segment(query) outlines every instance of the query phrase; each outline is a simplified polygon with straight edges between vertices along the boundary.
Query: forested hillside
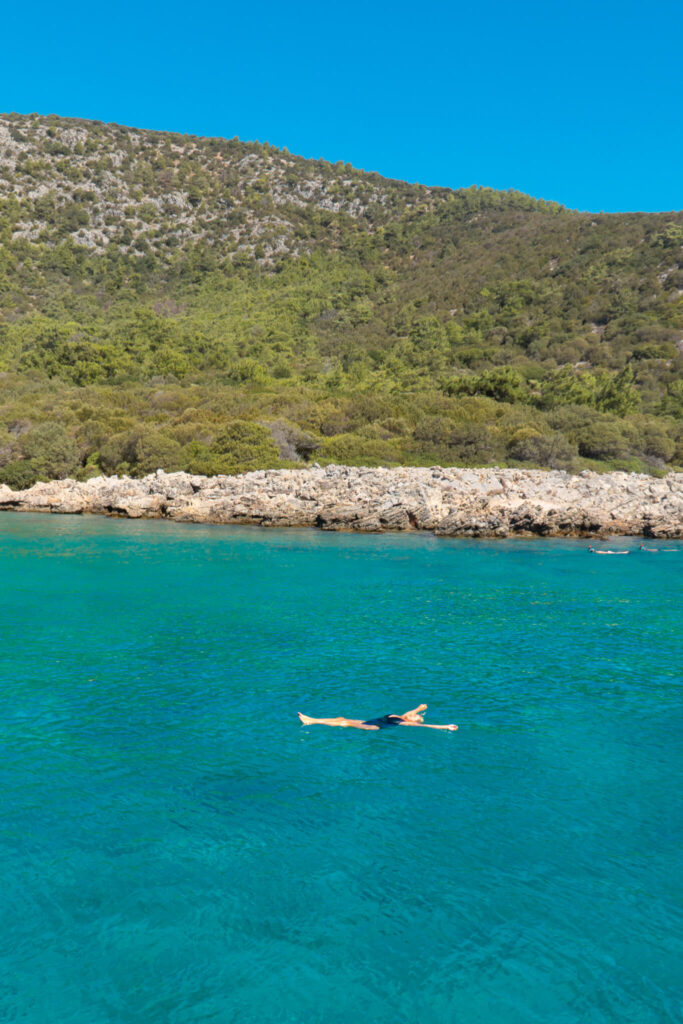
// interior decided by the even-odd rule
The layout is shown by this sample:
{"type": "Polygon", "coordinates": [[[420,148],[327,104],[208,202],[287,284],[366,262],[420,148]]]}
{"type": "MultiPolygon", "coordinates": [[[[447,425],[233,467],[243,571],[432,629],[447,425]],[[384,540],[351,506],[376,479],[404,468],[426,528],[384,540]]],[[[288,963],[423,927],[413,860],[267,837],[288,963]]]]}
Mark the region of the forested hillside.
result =
{"type": "Polygon", "coordinates": [[[410,185],[337,164],[306,160],[270,146],[146,131],[56,117],[1,115],[0,120],[0,482],[22,487],[39,478],[180,469],[207,473],[296,464],[308,459],[360,465],[523,465],[562,468],[623,468],[659,473],[683,463],[683,213],[609,215],[580,213],[518,194],[474,188],[455,191],[410,185]]]}

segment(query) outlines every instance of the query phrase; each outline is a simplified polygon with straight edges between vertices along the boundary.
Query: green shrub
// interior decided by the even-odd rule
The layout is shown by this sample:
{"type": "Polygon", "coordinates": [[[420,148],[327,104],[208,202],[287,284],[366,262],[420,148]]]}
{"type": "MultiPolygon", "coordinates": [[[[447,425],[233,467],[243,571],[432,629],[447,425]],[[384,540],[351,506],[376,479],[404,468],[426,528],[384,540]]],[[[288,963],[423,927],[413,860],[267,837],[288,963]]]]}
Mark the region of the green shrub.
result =
{"type": "Polygon", "coordinates": [[[103,446],[99,454],[100,465],[105,472],[131,472],[136,476],[143,476],[153,472],[160,468],[170,472],[183,469],[182,449],[179,443],[167,435],[153,428],[141,427],[126,434],[115,437],[103,446]]]}
{"type": "Polygon", "coordinates": [[[644,426],[640,435],[634,443],[645,456],[665,462],[670,462],[674,457],[676,450],[676,442],[665,431],[660,425],[650,423],[644,426]]]}
{"type": "Polygon", "coordinates": [[[413,431],[413,435],[417,441],[427,442],[431,445],[443,445],[448,446],[451,442],[451,438],[454,432],[454,425],[453,421],[442,415],[433,415],[422,418],[418,423],[413,431]]]}
{"type": "Polygon", "coordinates": [[[235,467],[235,471],[239,469],[271,468],[278,465],[280,453],[267,427],[258,423],[236,419],[226,422],[211,446],[211,452],[224,458],[224,465],[235,467]]]}
{"type": "Polygon", "coordinates": [[[182,453],[183,466],[186,472],[208,476],[225,475],[234,473],[234,463],[222,455],[217,454],[208,446],[195,441],[184,447],[182,453]]]}
{"type": "Polygon", "coordinates": [[[609,422],[595,422],[578,432],[578,444],[579,454],[587,458],[611,460],[627,454],[627,446],[624,436],[617,425],[609,422]]]}
{"type": "Polygon", "coordinates": [[[594,374],[585,371],[579,372],[571,366],[565,366],[548,377],[541,385],[541,392],[540,403],[542,408],[552,409],[559,406],[576,405],[594,406],[597,400],[598,388],[598,383],[594,374]]]}
{"type": "Polygon", "coordinates": [[[233,364],[228,371],[228,378],[236,383],[265,383],[268,379],[268,375],[265,370],[256,359],[249,358],[245,358],[233,364]]]}
{"type": "Polygon", "coordinates": [[[578,454],[578,448],[576,444],[568,440],[563,434],[556,432],[544,435],[532,428],[527,427],[519,430],[512,438],[508,446],[508,452],[511,458],[525,462],[531,462],[542,467],[554,469],[570,467],[578,454]]]}
{"type": "Polygon", "coordinates": [[[498,455],[499,448],[497,440],[492,430],[484,424],[454,424],[449,440],[449,450],[457,460],[472,463],[480,462],[485,463],[489,462],[498,455]]]}
{"type": "Polygon", "coordinates": [[[8,486],[14,490],[22,490],[32,486],[40,478],[40,474],[30,460],[16,460],[0,468],[0,482],[8,486]]]}
{"type": "Polygon", "coordinates": [[[106,474],[112,474],[116,471],[120,464],[125,461],[124,450],[126,446],[128,435],[120,433],[111,437],[101,445],[98,455],[99,464],[102,470],[106,474]]]}
{"type": "Polygon", "coordinates": [[[527,401],[529,397],[529,390],[523,375],[510,367],[504,367],[486,371],[480,375],[456,377],[445,385],[446,394],[457,395],[481,395],[489,397],[499,402],[508,402],[527,401]]]}
{"type": "Polygon", "coordinates": [[[36,426],[21,438],[20,445],[25,457],[29,460],[38,474],[48,479],[62,479],[73,473],[80,464],[79,451],[73,438],[62,424],[50,420],[36,426]]]}
{"type": "Polygon", "coordinates": [[[137,475],[145,475],[161,468],[169,472],[177,471],[183,469],[182,449],[180,443],[160,432],[151,432],[139,435],[134,444],[134,449],[129,448],[130,453],[135,455],[130,460],[134,464],[137,475]]]}
{"type": "Polygon", "coordinates": [[[350,433],[337,436],[323,442],[321,454],[327,460],[340,464],[356,466],[363,465],[372,466],[393,465],[401,462],[401,454],[399,449],[391,442],[385,440],[365,438],[355,434],[350,433]]]}

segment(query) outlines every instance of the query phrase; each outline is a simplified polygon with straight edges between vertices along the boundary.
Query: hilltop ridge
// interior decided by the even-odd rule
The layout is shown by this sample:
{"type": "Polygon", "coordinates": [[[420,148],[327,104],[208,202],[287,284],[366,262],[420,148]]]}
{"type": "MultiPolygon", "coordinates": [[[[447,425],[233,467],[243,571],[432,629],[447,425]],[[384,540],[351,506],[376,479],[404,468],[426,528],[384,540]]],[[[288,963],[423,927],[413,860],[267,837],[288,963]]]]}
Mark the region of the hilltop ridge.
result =
{"type": "MultiPolygon", "coordinates": [[[[227,252],[264,251],[257,259],[266,264],[279,255],[303,252],[302,211],[342,215],[371,233],[411,211],[427,212],[476,190],[458,190],[414,185],[358,170],[348,164],[306,159],[267,144],[138,129],[107,123],[51,116],[0,114],[0,147],[2,172],[0,195],[17,197],[22,213],[11,237],[56,244],[67,237],[93,251],[104,252],[111,243],[124,253],[167,255],[168,238],[175,237],[174,245],[209,240],[227,252]]],[[[556,204],[510,192],[507,200],[526,209],[562,209],[556,204]]],[[[491,199],[499,194],[488,188],[480,191],[491,199]]]]}
{"type": "MultiPolygon", "coordinates": [[[[15,115],[0,115],[0,150],[4,150],[5,195],[14,195],[22,205],[22,216],[11,237],[56,243],[66,237],[98,253],[113,244],[122,252],[168,256],[168,239],[175,238],[175,245],[209,239],[227,252],[264,250],[262,261],[301,251],[301,239],[296,238],[298,208],[327,211],[364,221],[371,230],[382,213],[388,214],[397,199],[379,176],[355,171],[350,165],[334,167],[323,161],[307,161],[267,145],[138,129],[99,122],[57,118],[22,118],[15,115]],[[11,191],[7,186],[7,171],[13,179],[11,191]]],[[[411,185],[400,191],[406,206],[431,199],[430,190],[411,185]]]]}

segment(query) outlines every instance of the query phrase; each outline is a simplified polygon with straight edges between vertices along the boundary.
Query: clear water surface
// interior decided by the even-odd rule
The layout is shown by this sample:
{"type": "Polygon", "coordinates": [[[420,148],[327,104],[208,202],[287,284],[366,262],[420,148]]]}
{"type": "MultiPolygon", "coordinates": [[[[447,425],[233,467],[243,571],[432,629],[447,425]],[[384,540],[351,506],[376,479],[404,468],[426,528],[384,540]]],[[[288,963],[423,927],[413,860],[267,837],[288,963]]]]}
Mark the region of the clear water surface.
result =
{"type": "Polygon", "coordinates": [[[590,556],[585,542],[437,540],[429,536],[359,536],[3,514],[0,518],[0,605],[2,673],[0,1019],[25,1024],[299,1024],[451,1024],[654,1024],[681,1020],[683,941],[681,902],[681,575],[683,551],[646,554],[634,550],[622,559],[590,556]],[[457,734],[402,728],[374,733],[300,726],[294,714],[363,716],[403,710],[428,701],[432,721],[460,723],[457,734]]]}

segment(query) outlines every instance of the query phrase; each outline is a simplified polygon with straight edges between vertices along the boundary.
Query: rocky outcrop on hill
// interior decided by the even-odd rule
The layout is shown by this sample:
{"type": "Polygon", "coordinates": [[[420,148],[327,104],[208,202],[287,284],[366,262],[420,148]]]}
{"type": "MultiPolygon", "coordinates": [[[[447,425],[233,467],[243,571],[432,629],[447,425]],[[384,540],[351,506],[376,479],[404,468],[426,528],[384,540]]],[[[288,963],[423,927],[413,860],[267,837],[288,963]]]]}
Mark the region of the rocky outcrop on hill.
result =
{"type": "Polygon", "coordinates": [[[661,479],[619,472],[601,475],[586,471],[577,476],[558,471],[505,469],[415,468],[351,468],[342,466],[312,467],[307,469],[258,471],[239,476],[206,477],[159,471],[142,479],[99,477],[81,483],[70,479],[37,484],[21,492],[0,485],[0,510],[66,513],[87,513],[136,518],[165,518],[180,522],[199,522],[283,527],[290,526],[370,532],[397,530],[429,530],[440,536],[501,537],[513,535],[576,536],[638,535],[669,538],[683,538],[683,474],[672,473],[661,479]]]}
{"type": "Polygon", "coordinates": [[[53,116],[0,114],[0,201],[9,198],[21,212],[10,237],[54,246],[65,234],[72,243],[102,254],[111,245],[124,254],[153,256],[164,264],[181,243],[214,245],[219,251],[254,256],[267,267],[276,257],[306,253],[310,243],[302,241],[301,218],[339,215],[363,224],[363,230],[373,232],[373,219],[419,203],[426,208],[444,201],[441,191],[417,185],[399,185],[345,165],[303,159],[269,145],[134,129],[112,124],[53,116]]]}

